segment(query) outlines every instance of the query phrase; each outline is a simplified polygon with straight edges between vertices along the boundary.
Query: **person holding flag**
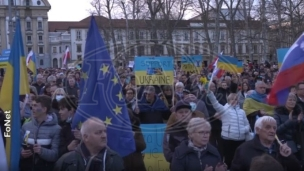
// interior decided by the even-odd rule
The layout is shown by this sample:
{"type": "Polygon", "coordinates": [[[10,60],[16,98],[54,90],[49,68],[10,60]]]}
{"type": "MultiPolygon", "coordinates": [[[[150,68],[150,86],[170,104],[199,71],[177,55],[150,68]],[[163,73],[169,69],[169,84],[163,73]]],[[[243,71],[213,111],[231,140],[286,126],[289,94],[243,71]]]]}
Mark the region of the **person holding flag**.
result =
{"type": "Polygon", "coordinates": [[[81,171],[85,170],[120,171],[124,170],[124,164],[122,158],[134,152],[135,150],[135,141],[126,104],[122,94],[122,88],[106,47],[102,38],[94,17],[92,15],[90,26],[88,32],[85,49],[85,53],[82,68],[83,72],[81,77],[80,88],[80,100],[72,122],[72,129],[80,129],[82,141],[75,151],[70,152],[61,157],[56,164],[55,171],[66,171],[70,170],[81,171]]]}

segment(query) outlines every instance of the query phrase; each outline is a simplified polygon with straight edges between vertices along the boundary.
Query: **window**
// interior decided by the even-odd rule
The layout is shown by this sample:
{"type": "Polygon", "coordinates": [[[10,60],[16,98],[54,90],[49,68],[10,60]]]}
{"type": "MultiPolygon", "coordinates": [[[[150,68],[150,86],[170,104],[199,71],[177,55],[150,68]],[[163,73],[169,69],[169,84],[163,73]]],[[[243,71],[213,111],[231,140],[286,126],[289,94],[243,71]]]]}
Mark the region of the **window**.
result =
{"type": "Polygon", "coordinates": [[[184,40],[188,41],[189,39],[188,31],[187,33],[185,30],[184,35],[184,40]]]}
{"type": "Polygon", "coordinates": [[[134,38],[134,32],[132,30],[130,33],[129,31],[129,36],[130,40],[133,40],[134,38]]]}
{"type": "Polygon", "coordinates": [[[163,55],[164,53],[164,49],[163,45],[158,45],[158,51],[160,55],[163,55]]]}
{"type": "Polygon", "coordinates": [[[53,53],[57,53],[57,47],[53,47],[53,53]]]}
{"type": "Polygon", "coordinates": [[[30,42],[31,42],[31,36],[27,36],[27,41],[30,42]]]}
{"type": "Polygon", "coordinates": [[[39,54],[43,54],[44,53],[44,49],[41,45],[39,48],[39,54]]]}
{"type": "Polygon", "coordinates": [[[130,46],[130,54],[132,57],[135,56],[135,49],[133,45],[131,48],[130,46]]]}
{"type": "Polygon", "coordinates": [[[225,45],[221,45],[220,48],[221,50],[220,51],[224,53],[225,53],[225,45]]]}
{"type": "Polygon", "coordinates": [[[141,40],[144,39],[144,32],[142,31],[140,31],[140,35],[139,36],[141,40]]]}
{"type": "Polygon", "coordinates": [[[118,32],[117,35],[117,40],[120,40],[118,41],[122,40],[122,37],[120,32],[118,32]]]}
{"type": "Polygon", "coordinates": [[[176,31],[175,33],[175,39],[176,41],[180,41],[180,36],[176,31]]]}
{"type": "Polygon", "coordinates": [[[212,40],[215,40],[216,36],[216,32],[214,30],[212,33],[212,40]]]}
{"type": "Polygon", "coordinates": [[[42,30],[42,22],[40,21],[38,21],[38,30],[42,30]]]}
{"type": "Polygon", "coordinates": [[[145,46],[139,46],[138,51],[138,55],[140,56],[145,55],[145,46]]]}
{"type": "Polygon", "coordinates": [[[242,49],[242,45],[238,45],[238,54],[242,54],[243,50],[242,49]]]}
{"type": "Polygon", "coordinates": [[[43,36],[41,35],[38,36],[38,41],[41,42],[43,42],[43,36]]]}
{"type": "Polygon", "coordinates": [[[76,40],[81,40],[81,31],[76,31],[76,40]]]}
{"type": "Polygon", "coordinates": [[[28,53],[32,50],[32,47],[28,47],[27,49],[28,53]]]}
{"type": "Polygon", "coordinates": [[[82,52],[82,46],[81,45],[77,45],[77,52],[80,52],[78,53],[82,52]]]}
{"type": "Polygon", "coordinates": [[[31,22],[27,21],[26,24],[26,26],[27,30],[31,30],[31,22]]]}
{"type": "Polygon", "coordinates": [[[225,31],[221,31],[220,34],[220,40],[225,40],[225,31]]]}
{"type": "Polygon", "coordinates": [[[60,45],[59,48],[59,53],[62,53],[62,49],[60,45]]]}
{"type": "Polygon", "coordinates": [[[249,49],[248,45],[246,45],[246,49],[245,53],[249,53],[249,49]]]}
{"type": "Polygon", "coordinates": [[[194,40],[198,41],[199,39],[199,33],[197,32],[195,32],[194,40]]]}
{"type": "Polygon", "coordinates": [[[257,45],[253,45],[253,50],[255,54],[258,53],[258,46],[257,45]]]}
{"type": "Polygon", "coordinates": [[[204,54],[208,54],[208,46],[206,45],[204,45],[203,52],[204,54]]]}
{"type": "Polygon", "coordinates": [[[199,45],[195,45],[195,54],[200,54],[199,45]]]}
{"type": "Polygon", "coordinates": [[[11,0],[11,5],[14,6],[14,0],[11,0]]]}
{"type": "Polygon", "coordinates": [[[26,6],[30,6],[30,0],[26,0],[26,6]]]}
{"type": "Polygon", "coordinates": [[[184,45],[184,50],[185,54],[189,54],[189,46],[188,45],[184,45]]]}
{"type": "Polygon", "coordinates": [[[40,60],[40,66],[43,66],[44,64],[43,60],[41,58],[40,60]]]}
{"type": "Polygon", "coordinates": [[[77,55],[77,60],[81,61],[82,59],[82,55],[77,55]]]}

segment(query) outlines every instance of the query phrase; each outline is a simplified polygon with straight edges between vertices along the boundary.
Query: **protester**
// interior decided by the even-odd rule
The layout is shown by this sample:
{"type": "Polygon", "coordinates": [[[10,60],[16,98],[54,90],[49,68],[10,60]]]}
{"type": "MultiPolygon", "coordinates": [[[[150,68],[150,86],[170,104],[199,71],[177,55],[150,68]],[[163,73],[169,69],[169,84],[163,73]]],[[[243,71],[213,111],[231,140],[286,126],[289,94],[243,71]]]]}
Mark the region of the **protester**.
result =
{"type": "Polygon", "coordinates": [[[124,171],[123,160],[118,154],[107,147],[107,139],[106,126],[103,121],[95,117],[91,117],[84,122],[81,127],[82,142],[77,146],[76,150],[67,153],[60,158],[56,163],[54,171],[86,171],[84,170],[93,171],[109,171],[107,170],[116,171],[124,171]]]}
{"type": "Polygon", "coordinates": [[[263,154],[262,156],[258,156],[253,158],[251,163],[250,170],[251,171],[284,171],[284,170],[281,164],[272,157],[271,156],[267,154],[263,154]]]}
{"type": "MultiPolygon", "coordinates": [[[[236,149],[245,141],[246,135],[247,134],[249,133],[250,129],[249,123],[246,116],[245,112],[241,109],[239,108],[238,101],[238,95],[235,93],[232,93],[227,97],[228,103],[224,106],[219,103],[213,93],[214,92],[208,91],[208,96],[210,100],[211,103],[218,114],[218,116],[222,122],[222,130],[221,134],[222,140],[224,146],[223,151],[223,157],[224,157],[229,169],[236,149]]],[[[235,90],[231,91],[235,92],[235,90]]]]}
{"type": "Polygon", "coordinates": [[[255,129],[256,135],[253,140],[248,141],[239,146],[236,151],[231,167],[231,171],[250,171],[251,160],[255,157],[260,156],[266,153],[270,155],[274,158],[280,163],[281,163],[285,171],[300,171],[301,167],[299,162],[296,157],[292,154],[292,150],[288,146],[286,143],[282,144],[277,142],[275,136],[276,136],[277,126],[276,120],[270,116],[263,116],[258,119],[255,123],[255,129]]]}
{"type": "Polygon", "coordinates": [[[205,119],[201,118],[192,118],[189,122],[187,127],[187,131],[189,136],[189,141],[183,141],[176,149],[174,154],[172,158],[171,169],[173,171],[197,171],[206,170],[227,171],[227,166],[222,161],[221,157],[217,149],[208,143],[211,131],[211,125],[205,119]]]}
{"type": "Polygon", "coordinates": [[[183,101],[179,101],[176,105],[174,114],[172,113],[167,123],[163,141],[163,152],[166,159],[169,163],[171,163],[173,154],[174,154],[175,149],[182,141],[187,140],[188,140],[188,134],[186,130],[188,123],[191,118],[198,117],[203,118],[204,114],[200,112],[193,109],[193,104],[188,103],[183,101]]]}
{"type": "Polygon", "coordinates": [[[52,171],[54,164],[58,158],[58,151],[60,132],[60,127],[58,123],[56,115],[53,113],[49,113],[51,106],[51,98],[47,96],[41,95],[32,100],[32,120],[26,123],[22,127],[21,134],[21,138],[23,141],[21,153],[20,168],[21,171],[36,170],[52,171]]]}

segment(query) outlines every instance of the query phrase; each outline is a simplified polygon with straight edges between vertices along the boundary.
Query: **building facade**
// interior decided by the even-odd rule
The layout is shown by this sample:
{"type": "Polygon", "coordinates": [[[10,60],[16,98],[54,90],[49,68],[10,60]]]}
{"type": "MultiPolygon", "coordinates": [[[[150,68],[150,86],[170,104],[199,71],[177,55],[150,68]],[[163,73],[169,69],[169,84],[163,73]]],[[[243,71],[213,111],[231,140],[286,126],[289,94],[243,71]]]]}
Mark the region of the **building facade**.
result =
{"type": "MultiPolygon", "coordinates": [[[[242,60],[249,60],[249,53],[253,53],[253,60],[259,60],[261,54],[262,42],[257,34],[257,39],[250,39],[252,46],[251,52],[248,47],[248,39],[246,39],[246,30],[244,29],[242,21],[237,21],[235,28],[235,49],[231,47],[231,40],[229,34],[229,29],[225,23],[221,21],[218,33],[215,32],[214,23],[210,22],[207,29],[203,26],[202,22],[196,19],[190,20],[184,20],[178,21],[170,37],[167,30],[162,28],[157,30],[157,35],[154,35],[148,20],[137,20],[113,19],[112,24],[115,40],[113,39],[110,28],[108,19],[101,16],[99,17],[95,17],[101,33],[110,53],[112,59],[121,63],[134,60],[134,56],[155,56],[155,49],[157,49],[158,55],[167,55],[174,56],[176,62],[181,61],[181,56],[190,55],[202,55],[205,63],[209,63],[213,57],[217,56],[220,51],[227,55],[232,55],[232,49],[235,50],[236,57],[242,60]],[[215,37],[218,34],[219,38],[218,49],[214,51],[215,37]],[[208,30],[209,40],[207,38],[206,30],[208,30]],[[126,27],[126,22],[128,22],[129,28],[126,27]]],[[[82,60],[84,53],[87,33],[89,25],[90,17],[89,17],[77,22],[49,22],[49,32],[55,32],[61,30],[69,31],[71,38],[70,52],[72,61],[77,61],[82,60]]],[[[252,29],[251,32],[258,34],[259,29],[252,29]]]]}
{"type": "Polygon", "coordinates": [[[33,50],[36,55],[38,68],[40,67],[44,68],[46,67],[50,67],[51,62],[50,59],[50,55],[47,50],[49,49],[48,45],[49,40],[48,25],[48,11],[52,8],[47,0],[15,0],[11,1],[7,0],[0,0],[0,49],[10,49],[9,30],[9,11],[8,2],[12,2],[12,15],[13,27],[15,24],[16,15],[20,18],[21,27],[24,44],[25,55],[27,55],[30,50],[33,50]]]}
{"type": "Polygon", "coordinates": [[[49,35],[49,48],[50,46],[49,52],[51,56],[51,67],[56,68],[61,68],[63,67],[62,62],[63,64],[63,58],[66,48],[71,46],[71,36],[69,32],[67,31],[63,31],[61,32],[50,32],[49,35]]]}

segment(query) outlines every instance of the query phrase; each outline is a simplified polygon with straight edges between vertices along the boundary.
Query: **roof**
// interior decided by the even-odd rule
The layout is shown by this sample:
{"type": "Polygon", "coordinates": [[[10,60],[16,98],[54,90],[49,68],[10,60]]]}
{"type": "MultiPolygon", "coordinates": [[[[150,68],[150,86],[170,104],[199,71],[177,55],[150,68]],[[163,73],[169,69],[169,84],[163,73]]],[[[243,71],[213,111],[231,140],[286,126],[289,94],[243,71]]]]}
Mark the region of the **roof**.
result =
{"type": "MultiPolygon", "coordinates": [[[[90,23],[91,16],[88,17],[83,19],[83,20],[75,22],[59,22],[51,21],[48,23],[49,27],[49,32],[66,31],[67,31],[73,28],[88,28],[90,23]]],[[[190,23],[203,23],[199,20],[170,20],[169,22],[165,22],[162,20],[157,20],[156,25],[156,27],[164,28],[167,25],[176,25],[176,27],[181,29],[184,28],[190,28],[190,23]]],[[[129,19],[128,22],[130,28],[136,27],[138,29],[144,29],[151,28],[152,22],[151,24],[151,20],[143,20],[145,19],[137,20],[133,20],[129,19]]],[[[108,18],[101,16],[95,16],[96,21],[99,27],[102,28],[109,28],[110,26],[110,21],[108,18]]],[[[112,26],[115,28],[126,28],[126,20],[124,19],[112,19],[112,26]]],[[[244,27],[245,25],[244,21],[235,21],[234,23],[236,28],[239,27],[244,27]]],[[[258,21],[250,21],[250,23],[255,23],[253,24],[255,27],[257,23],[261,23],[258,21]]],[[[213,20],[209,20],[210,23],[214,22],[213,20]]]]}

